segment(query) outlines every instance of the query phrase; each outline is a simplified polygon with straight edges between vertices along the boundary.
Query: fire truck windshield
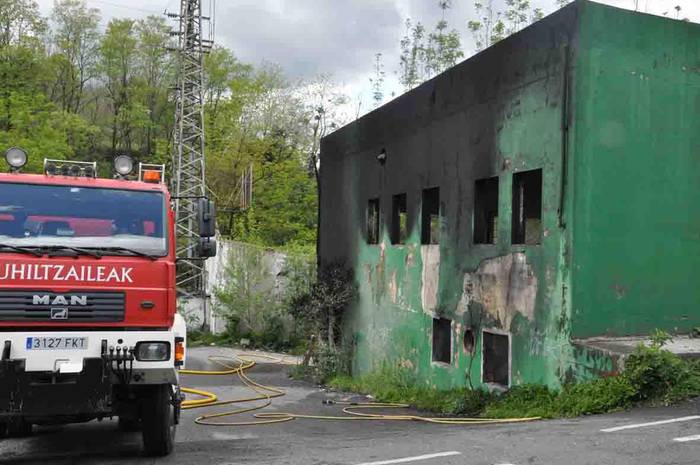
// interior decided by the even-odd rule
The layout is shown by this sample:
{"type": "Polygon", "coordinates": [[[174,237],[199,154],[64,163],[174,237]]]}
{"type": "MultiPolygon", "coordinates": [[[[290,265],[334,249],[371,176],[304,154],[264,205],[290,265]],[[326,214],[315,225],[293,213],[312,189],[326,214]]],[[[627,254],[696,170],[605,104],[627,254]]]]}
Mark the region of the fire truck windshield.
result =
{"type": "Polygon", "coordinates": [[[121,255],[126,250],[153,256],[165,256],[167,252],[167,221],[165,201],[162,193],[142,191],[50,185],[3,183],[0,187],[0,243],[14,247],[76,247],[100,250],[102,255],[121,255]]]}

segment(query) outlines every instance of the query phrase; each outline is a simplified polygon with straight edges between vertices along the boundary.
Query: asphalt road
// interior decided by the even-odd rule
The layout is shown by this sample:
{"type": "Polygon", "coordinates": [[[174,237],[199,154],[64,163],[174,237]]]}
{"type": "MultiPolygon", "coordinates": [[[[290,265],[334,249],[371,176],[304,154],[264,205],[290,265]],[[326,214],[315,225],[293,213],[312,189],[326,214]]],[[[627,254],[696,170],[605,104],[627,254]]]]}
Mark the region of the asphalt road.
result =
{"type": "MultiPolygon", "coordinates": [[[[544,421],[525,424],[490,426],[444,426],[411,422],[298,420],[269,426],[241,427],[216,427],[195,425],[192,420],[203,410],[186,410],[178,430],[175,452],[167,458],[154,459],[142,456],[140,433],[119,433],[115,421],[94,422],[57,428],[41,428],[30,438],[0,440],[0,464],[149,464],[153,463],[194,464],[387,465],[398,463],[433,465],[491,465],[568,464],[623,465],[700,464],[700,401],[692,401],[679,406],[653,409],[638,409],[628,412],[569,420],[544,421]]],[[[312,385],[290,380],[280,366],[261,363],[250,372],[250,376],[260,383],[278,386],[286,390],[287,396],[273,400],[275,404],[264,411],[275,411],[338,415],[340,407],[321,403],[329,395],[312,385]]],[[[251,394],[230,377],[202,377],[184,376],[185,384],[215,392],[222,398],[241,397],[251,394]]],[[[189,368],[204,368],[208,354],[222,349],[202,348],[190,352],[189,368]]],[[[252,419],[248,416],[239,416],[239,420],[252,419]]]]}

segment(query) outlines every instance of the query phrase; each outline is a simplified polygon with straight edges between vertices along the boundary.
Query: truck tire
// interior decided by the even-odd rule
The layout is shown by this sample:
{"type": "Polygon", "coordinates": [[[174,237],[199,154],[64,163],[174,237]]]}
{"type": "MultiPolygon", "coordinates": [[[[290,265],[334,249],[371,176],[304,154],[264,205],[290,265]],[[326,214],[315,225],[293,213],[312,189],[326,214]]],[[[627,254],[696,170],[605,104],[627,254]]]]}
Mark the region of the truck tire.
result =
{"type": "Polygon", "coordinates": [[[168,384],[155,386],[149,396],[143,400],[142,415],[142,435],[144,447],[146,454],[150,456],[164,456],[170,454],[173,448],[174,437],[176,428],[174,420],[175,413],[172,398],[172,387],[168,384]]]}
{"type": "Polygon", "coordinates": [[[141,430],[141,423],[138,418],[122,417],[120,416],[118,420],[118,429],[123,432],[136,432],[141,430]]]}

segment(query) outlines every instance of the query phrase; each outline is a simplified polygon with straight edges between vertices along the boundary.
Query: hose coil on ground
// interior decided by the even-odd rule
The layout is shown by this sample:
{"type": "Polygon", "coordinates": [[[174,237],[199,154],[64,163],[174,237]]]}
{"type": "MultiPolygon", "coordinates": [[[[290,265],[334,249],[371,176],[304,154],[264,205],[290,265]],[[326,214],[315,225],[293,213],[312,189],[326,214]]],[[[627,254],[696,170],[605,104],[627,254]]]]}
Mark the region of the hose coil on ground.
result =
{"type": "Polygon", "coordinates": [[[287,393],[279,388],[261,384],[251,379],[245,372],[257,365],[253,358],[259,358],[269,360],[273,363],[288,365],[297,365],[283,357],[278,357],[262,354],[242,354],[231,356],[210,356],[209,361],[219,366],[220,370],[181,370],[179,374],[217,376],[237,375],[243,385],[255,393],[256,396],[223,400],[219,400],[215,394],[204,390],[183,387],[182,392],[198,396],[198,398],[185,400],[182,404],[182,409],[189,409],[220,406],[244,403],[261,402],[260,404],[228,411],[204,414],[195,419],[195,423],[202,425],[217,426],[246,426],[267,425],[286,422],[298,419],[341,421],[415,421],[446,425],[482,425],[529,422],[539,420],[541,417],[511,418],[502,419],[488,418],[444,417],[427,417],[416,415],[408,415],[377,413],[369,413],[373,410],[382,409],[399,409],[410,408],[408,404],[375,402],[371,403],[359,403],[330,401],[326,403],[344,406],[342,412],[347,415],[316,415],[281,412],[262,412],[253,414],[255,421],[221,421],[220,419],[261,410],[271,405],[274,398],[283,396],[287,393]]]}

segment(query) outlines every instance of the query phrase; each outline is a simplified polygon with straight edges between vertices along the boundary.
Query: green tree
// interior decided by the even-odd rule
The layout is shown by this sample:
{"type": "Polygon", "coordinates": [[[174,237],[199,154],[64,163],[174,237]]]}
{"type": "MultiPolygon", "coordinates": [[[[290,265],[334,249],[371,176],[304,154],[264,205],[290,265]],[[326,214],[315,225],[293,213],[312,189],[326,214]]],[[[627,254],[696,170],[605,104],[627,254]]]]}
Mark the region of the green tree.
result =
{"type": "Polygon", "coordinates": [[[405,90],[409,90],[415,87],[424,81],[423,69],[422,65],[425,61],[425,27],[419,22],[413,24],[409,17],[405,21],[406,32],[400,42],[401,52],[400,57],[399,80],[405,90]]]}
{"type": "Polygon", "coordinates": [[[505,37],[505,24],[502,17],[502,12],[495,10],[493,6],[494,0],[489,0],[483,1],[475,0],[474,5],[476,13],[480,18],[468,21],[467,27],[474,37],[476,52],[480,51],[501,40],[505,37]]]}
{"type": "Polygon", "coordinates": [[[507,35],[513,34],[517,32],[527,25],[537,21],[543,17],[542,9],[532,7],[532,6],[529,0],[505,0],[506,7],[504,15],[507,35]]]}
{"type": "MultiPolygon", "coordinates": [[[[513,34],[530,24],[543,18],[543,11],[539,8],[535,8],[529,0],[505,0],[505,10],[497,9],[494,5],[494,0],[473,0],[478,19],[468,21],[467,26],[475,41],[476,50],[480,51],[513,34]]],[[[556,0],[558,6],[563,6],[569,0],[556,0]]]]}
{"type": "Polygon", "coordinates": [[[41,172],[44,158],[62,159],[71,157],[76,150],[89,144],[95,133],[95,129],[79,116],[61,111],[42,94],[36,94],[12,92],[3,104],[8,108],[12,115],[12,125],[6,129],[0,129],[0,151],[12,146],[19,146],[25,149],[30,155],[26,170],[30,172],[41,172]]]}
{"type": "Polygon", "coordinates": [[[54,74],[49,92],[50,97],[65,111],[76,113],[83,107],[85,86],[92,79],[96,77],[99,54],[99,36],[98,27],[100,19],[99,10],[87,7],[84,0],[55,0],[51,19],[53,27],[52,42],[54,49],[51,57],[51,61],[54,74]]]}
{"type": "Polygon", "coordinates": [[[132,101],[133,83],[136,73],[137,40],[135,32],[135,21],[127,19],[110,21],[100,44],[101,56],[101,70],[103,74],[107,96],[112,110],[111,137],[111,151],[115,154],[118,148],[131,152],[132,146],[132,130],[135,125],[141,125],[145,123],[145,108],[132,101]]]}
{"type": "Polygon", "coordinates": [[[450,30],[446,18],[447,11],[452,8],[452,0],[439,0],[438,5],[442,13],[442,17],[438,22],[434,31],[429,34],[425,55],[425,62],[426,74],[428,78],[441,73],[455,65],[464,55],[461,44],[461,36],[455,28],[450,30]]]}
{"type": "Polygon", "coordinates": [[[437,4],[441,12],[442,16],[432,31],[428,33],[421,22],[412,23],[410,19],[405,20],[406,33],[400,42],[401,52],[400,56],[399,79],[405,90],[410,90],[425,81],[455,65],[464,55],[462,49],[460,32],[455,29],[450,29],[447,19],[447,13],[452,7],[452,0],[439,0],[437,4]]]}
{"type": "Polygon", "coordinates": [[[135,26],[135,32],[138,43],[135,59],[138,68],[136,72],[138,79],[134,85],[136,97],[145,110],[148,116],[148,121],[143,129],[141,151],[146,156],[150,158],[156,154],[156,138],[168,138],[172,125],[174,108],[168,101],[168,88],[175,78],[175,72],[172,54],[167,49],[171,41],[169,33],[170,29],[163,18],[155,16],[150,16],[137,22],[135,26]]]}
{"type": "Polygon", "coordinates": [[[256,226],[259,241],[265,245],[278,247],[289,246],[307,251],[315,244],[317,218],[315,208],[316,202],[316,187],[315,180],[307,171],[292,148],[288,148],[289,152],[282,160],[269,167],[263,166],[264,179],[256,184],[254,207],[252,213],[256,226]]]}
{"type": "Polygon", "coordinates": [[[43,92],[41,78],[45,73],[45,63],[40,38],[45,30],[45,24],[39,13],[37,3],[27,0],[7,0],[0,3],[0,84],[0,99],[2,100],[0,110],[0,130],[9,131],[13,126],[13,94],[35,94],[43,92]]]}
{"type": "Polygon", "coordinates": [[[374,71],[374,76],[369,79],[372,87],[372,95],[375,107],[378,107],[382,102],[384,98],[384,93],[383,89],[385,78],[385,74],[384,65],[382,61],[382,54],[378,52],[375,56],[373,73],[374,71]]]}
{"type": "Polygon", "coordinates": [[[219,104],[226,95],[232,94],[233,98],[237,98],[235,92],[240,91],[246,92],[248,86],[242,82],[250,80],[253,70],[252,66],[239,62],[229,49],[217,45],[210,53],[205,56],[204,63],[204,75],[205,79],[204,90],[204,97],[207,104],[210,119],[216,119],[218,115],[219,104]],[[235,88],[236,84],[243,84],[244,88],[240,89],[235,88]]]}
{"type": "Polygon", "coordinates": [[[75,153],[76,148],[89,146],[95,130],[78,116],[67,113],[56,107],[46,95],[47,82],[46,77],[50,68],[43,43],[46,24],[39,14],[37,3],[25,0],[8,0],[0,4],[0,98],[0,151],[12,146],[21,146],[30,153],[28,170],[40,171],[43,158],[63,158],[75,153]]]}
{"type": "Polygon", "coordinates": [[[40,44],[40,39],[46,28],[45,20],[40,15],[37,2],[33,0],[3,0],[0,4],[0,48],[4,48],[11,45],[20,46],[28,46],[35,47],[40,44]]]}

